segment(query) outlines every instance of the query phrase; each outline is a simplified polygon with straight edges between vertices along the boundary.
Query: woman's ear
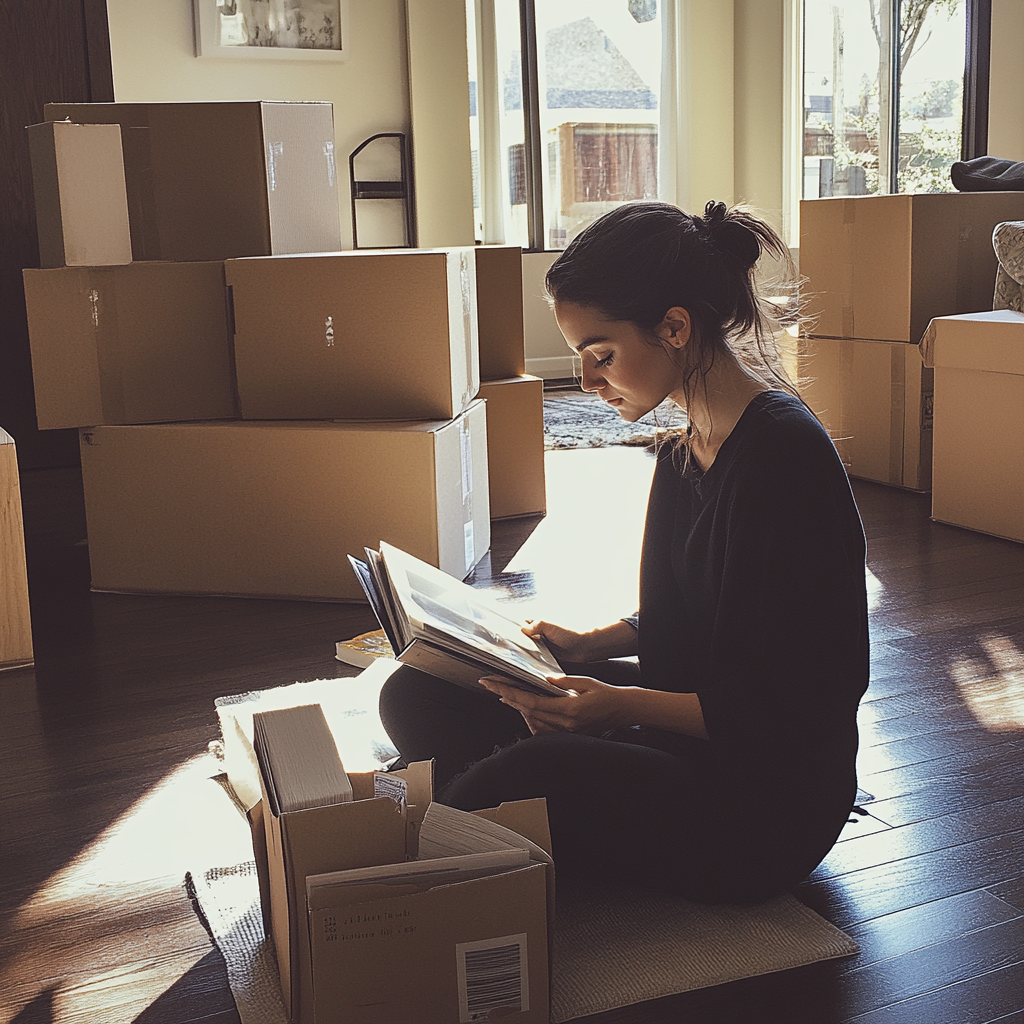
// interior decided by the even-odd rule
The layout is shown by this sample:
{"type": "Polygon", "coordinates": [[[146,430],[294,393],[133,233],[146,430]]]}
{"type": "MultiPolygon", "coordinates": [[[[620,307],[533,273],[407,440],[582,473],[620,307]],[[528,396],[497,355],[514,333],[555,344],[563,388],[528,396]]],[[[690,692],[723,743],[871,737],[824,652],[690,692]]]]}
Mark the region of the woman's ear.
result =
{"type": "Polygon", "coordinates": [[[692,327],[689,312],[684,308],[676,306],[669,309],[665,314],[661,322],[655,330],[657,337],[668,347],[678,350],[682,349],[690,339],[692,327]]]}

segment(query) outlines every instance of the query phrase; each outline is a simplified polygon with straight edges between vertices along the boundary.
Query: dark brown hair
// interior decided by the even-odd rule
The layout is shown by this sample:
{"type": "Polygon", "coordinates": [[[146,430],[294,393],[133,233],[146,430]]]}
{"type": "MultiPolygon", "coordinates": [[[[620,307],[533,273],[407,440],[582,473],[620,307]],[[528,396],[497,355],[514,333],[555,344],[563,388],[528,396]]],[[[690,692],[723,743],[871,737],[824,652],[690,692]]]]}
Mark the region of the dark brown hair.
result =
{"type": "Polygon", "coordinates": [[[792,272],[792,263],[787,247],[767,223],[743,209],[712,201],[707,204],[702,218],[663,202],[638,202],[624,205],[597,219],[579,234],[549,268],[545,284],[552,300],[593,308],[610,320],[630,322],[644,332],[653,332],[670,308],[678,306],[688,310],[692,323],[690,369],[683,387],[687,402],[706,377],[718,351],[727,347],[771,385],[798,394],[782,367],[770,324],[779,320],[780,309],[760,297],[755,282],[755,268],[762,254],[767,252],[792,272]]]}

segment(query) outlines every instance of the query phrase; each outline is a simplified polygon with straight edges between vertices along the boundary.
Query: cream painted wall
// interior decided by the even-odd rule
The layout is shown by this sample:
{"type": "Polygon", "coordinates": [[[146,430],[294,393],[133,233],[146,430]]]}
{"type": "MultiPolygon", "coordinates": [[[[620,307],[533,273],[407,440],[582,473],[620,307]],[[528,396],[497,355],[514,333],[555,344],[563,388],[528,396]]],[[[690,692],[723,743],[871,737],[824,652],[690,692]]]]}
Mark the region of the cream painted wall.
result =
{"type": "MultiPolygon", "coordinates": [[[[347,61],[327,62],[198,58],[194,57],[191,0],[107,0],[115,97],[120,102],[236,100],[323,100],[333,102],[338,162],[343,186],[339,191],[343,237],[350,244],[351,218],[348,187],[348,155],[364,139],[377,132],[410,130],[404,0],[349,0],[349,31],[353,49],[347,61]]],[[[360,205],[360,244],[402,244],[401,205],[392,200],[360,205]]],[[[359,163],[360,177],[376,177],[372,163],[359,163]]],[[[388,166],[379,168],[385,177],[393,176],[389,153],[388,166]]]]}
{"type": "Polygon", "coordinates": [[[473,245],[475,236],[470,138],[466,0],[406,0],[409,80],[419,246],[473,245]]]}
{"type": "Polygon", "coordinates": [[[784,50],[784,0],[734,0],[734,193],[736,201],[752,204],[777,230],[782,231],[783,205],[784,83],[783,72],[784,50]]]}
{"type": "Polygon", "coordinates": [[[573,373],[573,359],[547,302],[544,278],[548,269],[559,254],[555,252],[523,253],[524,328],[526,343],[526,372],[546,379],[571,377],[573,373]]]}
{"type": "Polygon", "coordinates": [[[1024,0],[992,0],[992,24],[989,135],[988,153],[993,156],[1024,162],[1024,60],[1024,0]]]}

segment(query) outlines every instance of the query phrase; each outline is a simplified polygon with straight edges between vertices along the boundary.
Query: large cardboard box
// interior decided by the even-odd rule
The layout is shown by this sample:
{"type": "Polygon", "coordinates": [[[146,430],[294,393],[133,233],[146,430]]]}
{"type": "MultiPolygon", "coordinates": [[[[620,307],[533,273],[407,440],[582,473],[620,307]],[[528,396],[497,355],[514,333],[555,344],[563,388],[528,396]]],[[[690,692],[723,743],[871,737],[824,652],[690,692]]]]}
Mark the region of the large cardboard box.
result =
{"type": "Polygon", "coordinates": [[[541,799],[511,803],[477,813],[527,839],[531,862],[527,866],[478,879],[426,889],[415,886],[364,886],[359,890],[308,900],[315,1014],[315,1024],[377,1024],[382,1021],[414,1021],[429,1024],[508,1018],[528,1024],[548,1024],[550,995],[550,951],[554,906],[554,877],[545,801],[541,799]],[[505,997],[490,1005],[496,985],[505,997]]]}
{"type": "Polygon", "coordinates": [[[120,128],[116,125],[87,125],[48,122],[27,127],[31,161],[40,262],[41,267],[120,265],[131,262],[132,254],[120,128]]]}
{"type": "Polygon", "coordinates": [[[850,475],[920,491],[929,490],[931,483],[933,373],[923,364],[918,347],[900,343],[812,338],[799,340],[799,376],[802,396],[830,433],[850,475]]]}
{"type": "Polygon", "coordinates": [[[416,828],[432,798],[432,762],[419,762],[396,774],[407,781],[407,804],[398,805],[388,797],[374,798],[374,772],[349,773],[353,788],[353,801],[274,815],[265,796],[250,812],[266,934],[273,937],[285,1007],[295,1024],[313,1024],[313,982],[305,879],[309,875],[405,861],[416,849],[416,828]]]}
{"type": "Polygon", "coordinates": [[[471,248],[443,250],[351,251],[347,253],[231,260],[225,266],[234,311],[235,357],[241,413],[245,419],[316,419],[320,418],[447,419],[460,414],[476,394],[480,381],[475,299],[475,265],[471,248]]]}
{"type": "Polygon", "coordinates": [[[484,381],[522,376],[525,372],[525,351],[522,250],[519,245],[483,245],[475,248],[480,357],[480,378],[484,381]]]}
{"type": "Polygon", "coordinates": [[[332,105],[327,102],[210,102],[200,103],[53,103],[43,106],[46,120],[121,125],[134,259],[189,261],[281,253],[330,251],[341,248],[340,216],[332,105]]]}
{"type": "Polygon", "coordinates": [[[931,318],[991,308],[997,264],[992,244],[992,231],[999,222],[1024,219],[1024,192],[993,192],[841,197],[806,200],[800,206],[800,271],[805,280],[806,313],[817,319],[810,333],[826,337],[918,343],[931,318]]]}
{"type": "Polygon", "coordinates": [[[936,319],[930,325],[922,345],[927,363],[935,369],[935,408],[932,513],[933,519],[1024,542],[1024,314],[1012,310],[997,311],[936,319]]]}
{"type": "Polygon", "coordinates": [[[490,518],[487,485],[486,422],[484,402],[476,402],[456,420],[424,422],[241,422],[98,427],[81,433],[81,451],[93,589],[106,591],[228,595],[340,601],[366,600],[346,555],[365,557],[364,548],[388,541],[462,579],[490,547],[490,518]]]}
{"type": "Polygon", "coordinates": [[[525,375],[502,380],[482,382],[478,397],[486,400],[491,516],[495,519],[546,512],[543,382],[540,378],[525,375]]]}
{"type": "Polygon", "coordinates": [[[220,262],[195,263],[134,263],[124,266],[27,269],[24,274],[37,418],[40,429],[185,420],[226,419],[238,417],[223,268],[220,262]]]}
{"type": "Polygon", "coordinates": [[[19,474],[14,439],[0,427],[0,670],[22,667],[33,662],[33,643],[29,599],[19,474]]]}

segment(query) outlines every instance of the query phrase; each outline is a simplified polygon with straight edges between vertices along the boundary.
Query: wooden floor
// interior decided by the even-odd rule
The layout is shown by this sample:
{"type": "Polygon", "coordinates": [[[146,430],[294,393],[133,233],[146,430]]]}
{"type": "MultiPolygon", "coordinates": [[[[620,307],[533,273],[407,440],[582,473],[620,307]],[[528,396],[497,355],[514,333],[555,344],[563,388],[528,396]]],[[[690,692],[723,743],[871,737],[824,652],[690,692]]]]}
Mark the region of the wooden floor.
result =
{"type": "MultiPolygon", "coordinates": [[[[71,469],[25,473],[23,484],[37,665],[0,677],[0,1024],[237,1022],[222,960],[195,915],[181,883],[203,840],[202,817],[219,812],[207,804],[210,743],[218,738],[214,698],[299,680],[343,676],[349,671],[332,658],[334,642],[374,626],[364,607],[277,601],[140,597],[90,594],[79,478],[71,469]]],[[[610,1012],[591,1021],[816,1024],[981,1024],[1024,1020],[1024,883],[1021,878],[1024,807],[1024,546],[929,522],[928,498],[858,481],[855,487],[868,535],[872,590],[873,679],[862,709],[861,807],[841,841],[797,896],[857,938],[859,956],[610,1012]]],[[[633,610],[639,533],[652,463],[640,450],[549,453],[549,516],[495,524],[492,549],[472,582],[499,587],[528,614],[545,613],[584,626],[633,610]]]]}

